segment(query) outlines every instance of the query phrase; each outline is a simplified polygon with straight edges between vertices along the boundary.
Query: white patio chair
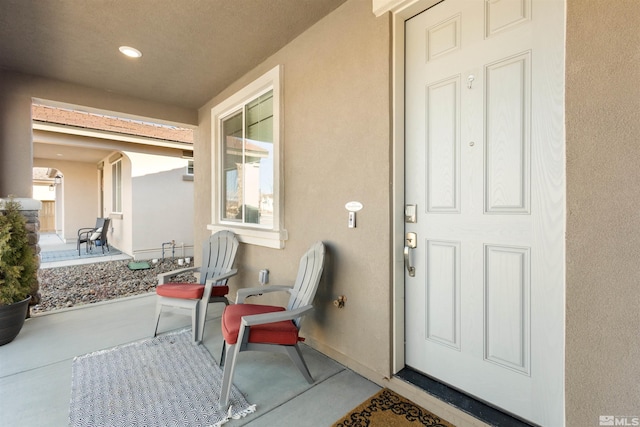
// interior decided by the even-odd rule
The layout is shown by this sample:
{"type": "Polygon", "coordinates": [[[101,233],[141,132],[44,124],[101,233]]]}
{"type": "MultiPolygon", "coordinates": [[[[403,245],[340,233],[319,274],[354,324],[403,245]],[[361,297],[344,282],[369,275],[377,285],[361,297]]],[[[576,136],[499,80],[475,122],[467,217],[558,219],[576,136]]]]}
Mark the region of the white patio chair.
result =
{"type": "Polygon", "coordinates": [[[163,306],[191,309],[193,337],[195,342],[202,342],[207,310],[209,303],[220,302],[229,303],[226,297],[229,290],[226,280],[237,274],[237,270],[232,268],[239,243],[235,234],[230,231],[223,230],[215,233],[203,244],[203,265],[199,267],[187,267],[158,275],[157,298],[154,337],[156,336],[161,312],[163,306]],[[170,282],[171,278],[183,273],[200,271],[200,278],[199,283],[188,283],[170,282]]]}
{"type": "Polygon", "coordinates": [[[304,360],[298,344],[301,340],[299,333],[302,317],[313,309],[311,304],[316,293],[324,264],[325,248],[322,242],[316,242],[301,258],[294,288],[282,286],[268,286],[240,289],[237,295],[236,304],[225,307],[222,318],[222,331],[224,338],[223,349],[220,364],[224,366],[223,381],[219,406],[227,409],[235,367],[239,353],[243,351],[265,351],[285,353],[291,358],[295,365],[310,384],[314,381],[304,360]],[[275,306],[252,304],[245,304],[244,300],[249,296],[269,293],[278,291],[288,292],[290,297],[286,308],[275,306]]]}

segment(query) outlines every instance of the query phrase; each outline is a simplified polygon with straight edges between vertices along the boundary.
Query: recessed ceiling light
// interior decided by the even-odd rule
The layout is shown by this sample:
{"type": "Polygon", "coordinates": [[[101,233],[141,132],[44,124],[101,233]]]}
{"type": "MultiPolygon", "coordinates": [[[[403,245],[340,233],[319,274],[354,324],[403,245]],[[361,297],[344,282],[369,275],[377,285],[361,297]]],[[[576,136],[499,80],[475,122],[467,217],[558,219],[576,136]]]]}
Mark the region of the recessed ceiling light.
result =
{"type": "Polygon", "coordinates": [[[132,58],[139,58],[143,55],[142,54],[139,50],[132,47],[126,46],[119,46],[119,51],[125,55],[132,58]]]}

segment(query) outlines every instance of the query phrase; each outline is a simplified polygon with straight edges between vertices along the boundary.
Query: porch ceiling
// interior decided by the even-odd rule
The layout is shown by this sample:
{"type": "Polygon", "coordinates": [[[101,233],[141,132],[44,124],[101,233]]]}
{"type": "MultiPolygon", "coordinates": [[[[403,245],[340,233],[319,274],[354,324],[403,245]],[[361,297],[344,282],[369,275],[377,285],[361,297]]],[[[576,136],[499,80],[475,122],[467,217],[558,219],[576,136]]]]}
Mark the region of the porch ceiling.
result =
{"type": "Polygon", "coordinates": [[[104,150],[85,148],[74,146],[53,145],[51,144],[38,143],[34,141],[33,148],[33,152],[34,158],[61,160],[80,162],[93,163],[97,164],[100,160],[108,155],[113,151],[109,150],[104,150]]]}
{"type": "Polygon", "coordinates": [[[0,68],[31,74],[177,106],[195,109],[200,107],[234,81],[292,40],[346,0],[160,0],[132,2],[128,0],[95,1],[77,0],[1,0],[0,5],[0,68]],[[125,57],[117,50],[122,45],[132,46],[142,51],[143,57],[135,61],[125,57]]]}

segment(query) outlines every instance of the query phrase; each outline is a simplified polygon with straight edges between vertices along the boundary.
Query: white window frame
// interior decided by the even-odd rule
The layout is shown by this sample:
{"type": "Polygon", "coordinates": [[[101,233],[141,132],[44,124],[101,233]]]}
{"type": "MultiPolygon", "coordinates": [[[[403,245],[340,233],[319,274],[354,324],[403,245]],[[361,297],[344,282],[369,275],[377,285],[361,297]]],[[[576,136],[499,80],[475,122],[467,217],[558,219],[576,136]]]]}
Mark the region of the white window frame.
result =
{"type": "Polygon", "coordinates": [[[118,214],[122,214],[122,158],[119,159],[111,163],[112,183],[112,196],[111,200],[112,204],[111,208],[113,213],[118,214]]]}
{"type": "Polygon", "coordinates": [[[194,160],[190,159],[189,158],[187,166],[185,168],[185,172],[182,177],[183,181],[188,181],[193,182],[194,180],[194,171],[195,173],[194,164],[194,160]]]}
{"type": "Polygon", "coordinates": [[[282,130],[283,126],[282,113],[282,67],[278,65],[211,109],[212,145],[212,157],[211,162],[213,170],[212,177],[212,223],[207,228],[213,232],[224,229],[231,229],[236,233],[241,242],[265,247],[282,249],[288,237],[287,232],[284,227],[284,186],[282,169],[282,130]],[[255,224],[240,224],[234,221],[225,221],[222,215],[222,197],[224,193],[222,189],[223,181],[221,175],[224,169],[222,163],[222,120],[228,117],[232,112],[237,112],[239,107],[265,93],[273,89],[273,105],[274,183],[274,189],[273,226],[269,228],[255,224]]]}

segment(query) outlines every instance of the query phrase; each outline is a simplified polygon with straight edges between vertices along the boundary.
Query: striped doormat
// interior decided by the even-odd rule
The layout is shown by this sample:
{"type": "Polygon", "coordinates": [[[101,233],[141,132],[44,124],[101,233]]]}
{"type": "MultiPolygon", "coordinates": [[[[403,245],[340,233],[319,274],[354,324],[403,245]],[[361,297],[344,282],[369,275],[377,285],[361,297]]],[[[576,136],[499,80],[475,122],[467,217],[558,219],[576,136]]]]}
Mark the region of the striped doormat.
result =
{"type": "Polygon", "coordinates": [[[204,346],[193,343],[190,328],[178,333],[163,335],[154,338],[74,358],[72,369],[72,387],[69,419],[71,427],[104,426],[144,426],[148,427],[181,426],[219,426],[231,419],[238,419],[255,411],[255,405],[249,405],[237,388],[232,387],[231,408],[219,408],[218,404],[221,390],[222,371],[204,346]]]}
{"type": "Polygon", "coordinates": [[[354,409],[333,425],[333,427],[410,427],[424,426],[445,427],[456,427],[446,421],[441,419],[434,414],[408,400],[388,389],[385,388],[354,409]]]}

